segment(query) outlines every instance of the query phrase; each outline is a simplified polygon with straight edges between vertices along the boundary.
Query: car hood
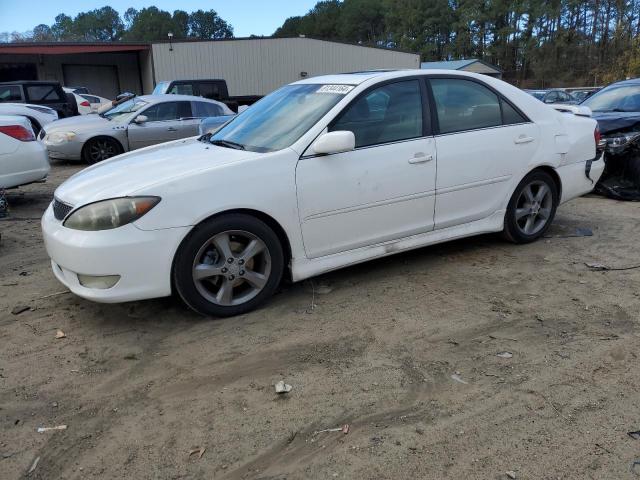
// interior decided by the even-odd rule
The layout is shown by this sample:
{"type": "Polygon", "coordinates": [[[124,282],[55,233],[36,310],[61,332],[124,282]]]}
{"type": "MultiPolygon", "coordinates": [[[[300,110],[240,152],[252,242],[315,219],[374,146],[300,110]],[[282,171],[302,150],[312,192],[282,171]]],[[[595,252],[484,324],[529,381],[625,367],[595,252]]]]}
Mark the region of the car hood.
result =
{"type": "Polygon", "coordinates": [[[54,121],[46,127],[46,132],[50,133],[58,131],[81,133],[98,130],[120,129],[127,126],[122,124],[110,121],[98,115],[91,114],[66,118],[54,121]]]}
{"type": "Polygon", "coordinates": [[[640,112],[593,112],[592,118],[594,118],[598,123],[601,133],[605,135],[616,132],[623,132],[626,130],[635,130],[633,127],[640,124],[640,112]]]}
{"type": "Polygon", "coordinates": [[[55,191],[55,198],[74,206],[82,205],[100,200],[132,195],[153,186],[158,185],[235,162],[259,157],[263,154],[215,146],[207,143],[199,142],[195,137],[153,146],[118,156],[85,169],[72,176],[55,191]]]}

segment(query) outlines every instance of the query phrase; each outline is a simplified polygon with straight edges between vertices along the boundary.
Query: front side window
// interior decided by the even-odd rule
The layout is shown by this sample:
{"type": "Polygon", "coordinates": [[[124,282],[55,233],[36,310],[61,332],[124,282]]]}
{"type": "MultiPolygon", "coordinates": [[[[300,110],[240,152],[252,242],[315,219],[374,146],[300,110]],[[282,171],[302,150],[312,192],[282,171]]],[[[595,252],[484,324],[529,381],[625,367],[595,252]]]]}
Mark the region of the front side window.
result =
{"type": "Polygon", "coordinates": [[[432,79],[431,84],[435,101],[440,133],[444,134],[477,129],[494,127],[502,125],[502,118],[499,97],[486,87],[473,81],[458,79],[432,79]]]}
{"type": "Polygon", "coordinates": [[[550,92],[545,98],[545,103],[555,103],[558,101],[559,97],[558,92],[552,91],[554,92],[550,92]]]}
{"type": "Polygon", "coordinates": [[[375,89],[361,96],[348,106],[331,126],[329,131],[353,131],[356,141],[356,148],[422,137],[423,133],[423,110],[420,84],[418,80],[411,80],[389,84],[375,89]]]}
{"type": "Polygon", "coordinates": [[[63,101],[61,98],[55,85],[28,85],[25,87],[27,96],[30,101],[38,102],[49,101],[54,102],[58,102],[63,101]]]}
{"type": "Polygon", "coordinates": [[[16,85],[7,85],[3,86],[0,86],[0,102],[5,102],[20,101],[22,100],[20,87],[16,85]]]}
{"type": "Polygon", "coordinates": [[[167,102],[154,105],[145,110],[142,114],[147,117],[147,122],[151,122],[175,120],[182,118],[188,118],[192,116],[190,102],[186,102],[167,102]]]}
{"type": "Polygon", "coordinates": [[[258,152],[268,152],[280,150],[289,147],[299,139],[337,104],[354,86],[345,85],[296,84],[286,86],[268,95],[243,112],[213,135],[209,140],[216,144],[258,152]]]}

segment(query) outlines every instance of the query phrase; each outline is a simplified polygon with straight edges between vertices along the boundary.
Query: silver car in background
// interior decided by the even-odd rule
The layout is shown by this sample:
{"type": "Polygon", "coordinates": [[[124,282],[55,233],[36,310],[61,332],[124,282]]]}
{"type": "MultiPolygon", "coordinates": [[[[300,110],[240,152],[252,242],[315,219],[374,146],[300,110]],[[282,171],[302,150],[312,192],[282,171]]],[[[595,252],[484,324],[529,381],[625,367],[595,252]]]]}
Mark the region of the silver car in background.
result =
{"type": "Polygon", "coordinates": [[[102,114],[72,117],[54,122],[41,131],[38,138],[46,147],[51,159],[83,160],[91,164],[99,162],[124,152],[174,140],[198,135],[200,122],[203,118],[234,114],[227,106],[220,102],[199,97],[180,95],[147,95],[133,98],[102,114]]]}

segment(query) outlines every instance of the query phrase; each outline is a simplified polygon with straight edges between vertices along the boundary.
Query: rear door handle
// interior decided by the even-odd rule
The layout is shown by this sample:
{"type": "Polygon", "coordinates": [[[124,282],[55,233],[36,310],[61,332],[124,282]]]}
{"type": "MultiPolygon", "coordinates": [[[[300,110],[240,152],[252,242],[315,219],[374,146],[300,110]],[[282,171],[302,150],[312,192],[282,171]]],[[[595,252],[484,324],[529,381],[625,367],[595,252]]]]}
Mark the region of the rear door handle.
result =
{"type": "Polygon", "coordinates": [[[168,127],[167,130],[168,131],[174,132],[177,131],[177,128],[173,127],[168,127]]]}
{"type": "Polygon", "coordinates": [[[514,143],[517,144],[523,144],[530,143],[534,141],[534,138],[532,137],[525,136],[521,136],[515,139],[514,138],[514,143]]]}
{"type": "Polygon", "coordinates": [[[416,164],[429,162],[433,160],[433,155],[428,155],[422,152],[421,152],[414,154],[414,157],[409,159],[408,163],[412,164],[416,164]]]}

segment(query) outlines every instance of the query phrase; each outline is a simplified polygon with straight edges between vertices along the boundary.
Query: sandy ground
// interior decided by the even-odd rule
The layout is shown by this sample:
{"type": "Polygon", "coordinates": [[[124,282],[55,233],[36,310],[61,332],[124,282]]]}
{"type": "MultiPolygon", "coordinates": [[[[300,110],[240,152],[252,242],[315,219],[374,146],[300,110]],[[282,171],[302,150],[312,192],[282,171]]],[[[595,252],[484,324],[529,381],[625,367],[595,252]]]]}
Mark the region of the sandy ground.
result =
{"type": "Polygon", "coordinates": [[[287,286],[263,309],[231,320],[200,319],[173,298],[119,305],[98,305],[61,292],[65,289],[54,279],[42,244],[38,221],[56,186],[79,167],[57,163],[47,184],[30,186],[10,194],[11,217],[0,221],[0,477],[44,479],[124,478],[137,479],[286,479],[313,478],[374,479],[507,479],[512,472],[517,479],[635,479],[630,467],[640,456],[640,443],[626,434],[640,428],[638,349],[640,270],[592,272],[583,263],[594,261],[619,266],[639,264],[640,205],[591,197],[579,199],[560,208],[552,233],[566,233],[577,227],[593,228],[594,237],[547,239],[528,246],[514,246],[490,235],[402,254],[337,272],[303,284],[287,286]],[[287,396],[276,396],[273,385],[281,378],[294,387],[287,396]],[[67,425],[67,430],[37,433],[37,427],[67,425]],[[320,431],[349,424],[349,433],[320,431]],[[10,312],[21,304],[31,309],[17,315],[10,312]],[[512,352],[512,358],[499,358],[500,352],[512,352]],[[189,452],[204,447],[203,456],[189,452]],[[55,339],[59,328],[67,338],[55,339]]]}

